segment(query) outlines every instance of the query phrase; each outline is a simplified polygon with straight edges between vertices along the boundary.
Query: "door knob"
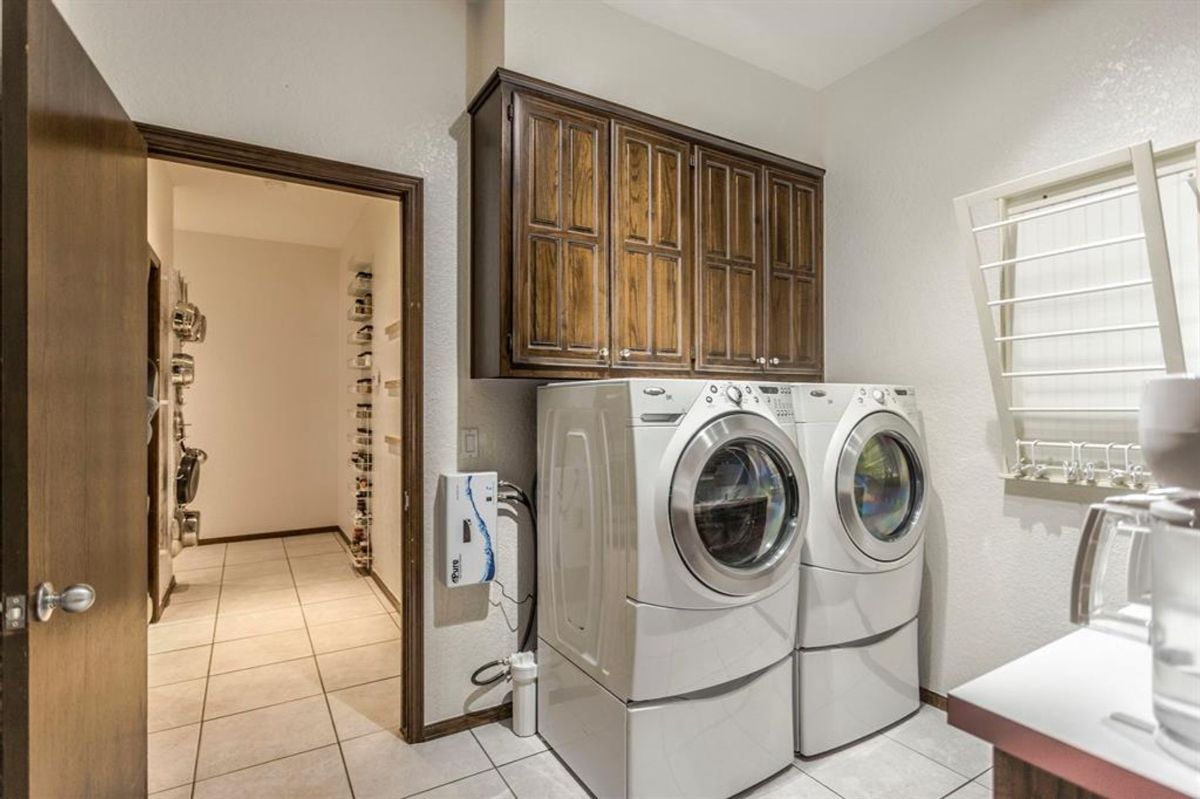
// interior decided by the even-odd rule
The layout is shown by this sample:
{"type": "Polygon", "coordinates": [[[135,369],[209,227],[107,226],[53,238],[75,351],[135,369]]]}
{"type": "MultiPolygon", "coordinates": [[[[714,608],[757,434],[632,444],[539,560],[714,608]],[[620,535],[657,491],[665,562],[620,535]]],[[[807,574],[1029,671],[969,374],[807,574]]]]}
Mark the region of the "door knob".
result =
{"type": "Polygon", "coordinates": [[[597,356],[598,360],[603,361],[607,361],[609,353],[609,349],[606,347],[602,347],[597,351],[597,356]]]}
{"type": "Polygon", "coordinates": [[[619,355],[621,359],[629,359],[632,354],[632,350],[629,348],[625,348],[619,351],[619,355]]]}
{"type": "Polygon", "coordinates": [[[55,592],[53,584],[49,582],[42,582],[35,591],[35,611],[37,619],[44,622],[50,619],[54,610],[59,608],[68,613],[82,613],[91,608],[95,600],[95,590],[91,585],[81,583],[69,586],[60,593],[55,592]]]}
{"type": "Polygon", "coordinates": [[[766,363],[766,358],[762,356],[758,356],[755,360],[755,363],[761,367],[765,367],[766,363]]]}
{"type": "Polygon", "coordinates": [[[781,360],[777,357],[772,357],[769,361],[770,365],[774,366],[778,366],[781,360]]]}

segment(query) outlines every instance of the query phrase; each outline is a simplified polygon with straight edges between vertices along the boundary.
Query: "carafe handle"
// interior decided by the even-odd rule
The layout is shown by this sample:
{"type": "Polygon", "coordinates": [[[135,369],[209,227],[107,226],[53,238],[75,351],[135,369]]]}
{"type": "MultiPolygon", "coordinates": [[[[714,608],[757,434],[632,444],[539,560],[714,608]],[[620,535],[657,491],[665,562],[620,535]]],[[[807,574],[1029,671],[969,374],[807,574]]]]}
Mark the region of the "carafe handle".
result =
{"type": "MultiPolygon", "coordinates": [[[[1081,533],[1081,537],[1074,567],[1070,597],[1070,618],[1072,623],[1149,643],[1149,629],[1147,621],[1131,615],[1098,613],[1093,603],[1099,592],[1097,583],[1104,577],[1099,561],[1108,554],[1102,540],[1103,520],[1107,514],[1120,511],[1105,503],[1099,503],[1089,506],[1081,533]]],[[[1133,573],[1142,571],[1141,559],[1148,550],[1144,542],[1134,542],[1129,570],[1133,573]]],[[[1129,507],[1129,515],[1136,515],[1137,511],[1134,507],[1129,507]]],[[[1140,537],[1145,533],[1134,533],[1140,537]]]]}

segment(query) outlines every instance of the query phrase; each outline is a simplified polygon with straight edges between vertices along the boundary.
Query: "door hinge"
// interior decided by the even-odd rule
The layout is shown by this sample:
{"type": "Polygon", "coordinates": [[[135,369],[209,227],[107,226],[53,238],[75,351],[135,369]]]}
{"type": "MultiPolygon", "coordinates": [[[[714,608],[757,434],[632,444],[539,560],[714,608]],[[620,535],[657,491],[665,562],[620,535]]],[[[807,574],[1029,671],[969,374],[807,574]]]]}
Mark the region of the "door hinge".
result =
{"type": "Polygon", "coordinates": [[[509,103],[506,108],[506,115],[507,119],[512,120],[514,117],[514,109],[512,103],[509,103]]]}
{"type": "Polygon", "coordinates": [[[10,595],[4,597],[4,620],[3,631],[7,633],[26,629],[27,623],[27,598],[23,595],[10,595]]]}
{"type": "Polygon", "coordinates": [[[409,493],[407,490],[403,492],[403,510],[408,512],[410,500],[409,497],[409,493]]]}

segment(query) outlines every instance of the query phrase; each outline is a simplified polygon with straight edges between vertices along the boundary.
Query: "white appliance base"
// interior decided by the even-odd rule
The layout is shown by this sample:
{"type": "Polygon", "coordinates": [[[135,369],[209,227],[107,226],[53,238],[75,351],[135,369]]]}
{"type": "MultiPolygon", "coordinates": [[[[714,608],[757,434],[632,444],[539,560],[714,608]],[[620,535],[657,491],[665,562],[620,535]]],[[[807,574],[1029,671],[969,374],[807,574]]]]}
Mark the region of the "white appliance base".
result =
{"type": "Polygon", "coordinates": [[[676,797],[721,799],[753,786],[788,766],[794,758],[790,742],[792,695],[791,658],[787,657],[755,675],[715,688],[661,701],[624,704],[542,640],[539,647],[538,728],[545,740],[599,799],[666,799],[676,797]]]}
{"type": "Polygon", "coordinates": [[[879,730],[916,711],[919,707],[917,620],[913,619],[891,633],[862,645],[795,651],[795,694],[797,702],[795,717],[795,749],[804,756],[813,756],[849,743],[879,730]]]}

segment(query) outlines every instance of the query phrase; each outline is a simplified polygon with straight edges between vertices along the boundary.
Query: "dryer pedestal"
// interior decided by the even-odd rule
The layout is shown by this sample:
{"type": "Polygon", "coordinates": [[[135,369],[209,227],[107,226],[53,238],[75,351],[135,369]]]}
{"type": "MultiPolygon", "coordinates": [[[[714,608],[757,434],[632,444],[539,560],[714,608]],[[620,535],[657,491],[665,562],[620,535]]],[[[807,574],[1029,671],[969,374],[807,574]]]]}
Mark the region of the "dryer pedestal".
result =
{"type": "Polygon", "coordinates": [[[715,688],[665,700],[624,703],[543,641],[539,641],[538,729],[550,746],[599,799],[671,799],[723,799],[761,782],[791,764],[791,703],[780,698],[792,696],[792,657],[788,657],[755,674],[715,688]]]}
{"type": "Polygon", "coordinates": [[[802,756],[814,756],[872,734],[918,710],[919,696],[917,638],[917,620],[913,618],[901,627],[880,637],[856,644],[797,650],[795,654],[795,694],[798,704],[795,729],[795,748],[802,756]]]}

